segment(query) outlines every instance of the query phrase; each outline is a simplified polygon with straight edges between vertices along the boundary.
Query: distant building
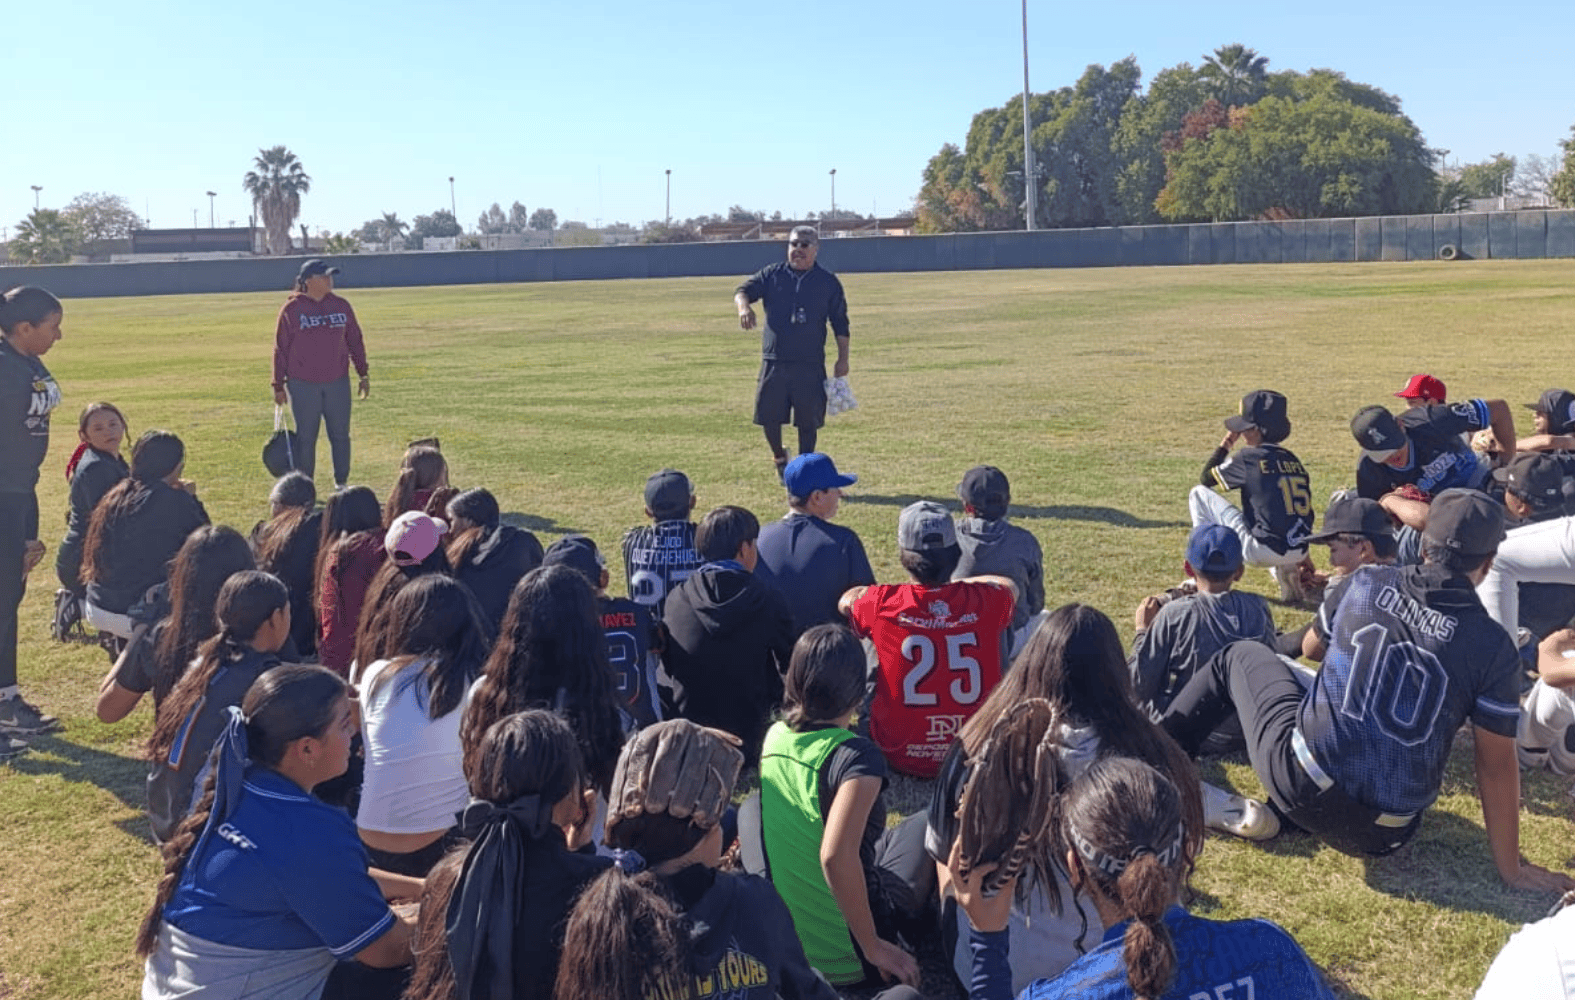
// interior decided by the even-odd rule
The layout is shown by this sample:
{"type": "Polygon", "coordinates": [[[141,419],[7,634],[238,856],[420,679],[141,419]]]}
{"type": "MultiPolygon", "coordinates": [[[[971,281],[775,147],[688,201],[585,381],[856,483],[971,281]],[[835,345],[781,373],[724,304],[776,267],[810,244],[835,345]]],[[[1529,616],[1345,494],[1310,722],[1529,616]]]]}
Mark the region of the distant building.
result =
{"type": "Polygon", "coordinates": [[[129,252],[113,252],[109,258],[113,261],[136,261],[204,259],[248,257],[262,252],[263,229],[253,227],[209,228],[132,230],[129,252]]]}
{"type": "Polygon", "coordinates": [[[805,225],[816,228],[823,238],[842,238],[876,236],[907,236],[913,234],[916,220],[912,215],[892,217],[863,219],[808,220],[792,219],[748,221],[706,224],[699,228],[704,241],[765,240],[769,241],[784,240],[795,226],[805,225]]]}

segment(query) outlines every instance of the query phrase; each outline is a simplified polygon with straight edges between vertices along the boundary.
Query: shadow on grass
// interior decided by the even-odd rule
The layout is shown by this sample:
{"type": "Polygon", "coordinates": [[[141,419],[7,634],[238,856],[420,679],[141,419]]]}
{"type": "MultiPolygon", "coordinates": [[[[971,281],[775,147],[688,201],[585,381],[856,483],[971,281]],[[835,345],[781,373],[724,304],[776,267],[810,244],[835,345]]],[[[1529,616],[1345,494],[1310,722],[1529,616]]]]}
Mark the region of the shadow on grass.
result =
{"type": "MultiPolygon", "coordinates": [[[[1179,528],[1190,527],[1190,522],[1185,521],[1144,519],[1115,508],[1087,505],[1020,506],[1014,504],[1009,509],[1009,517],[1022,518],[1092,521],[1119,527],[1146,528],[1179,528]]],[[[934,496],[909,494],[888,495],[852,492],[843,499],[845,504],[865,504],[904,507],[921,500],[934,500],[934,496]]]]}
{"type": "Polygon", "coordinates": [[[1514,925],[1539,919],[1556,900],[1558,893],[1511,889],[1503,884],[1492,861],[1485,830],[1477,823],[1439,808],[1427,811],[1417,835],[1405,847],[1386,857],[1362,859],[1369,888],[1393,897],[1426,901],[1445,909],[1478,912],[1514,925]]]}
{"type": "MultiPolygon", "coordinates": [[[[114,795],[129,808],[141,811],[146,809],[146,781],[148,770],[145,762],[129,757],[74,743],[55,736],[30,737],[31,752],[10,760],[10,767],[20,773],[38,776],[55,775],[67,782],[92,784],[114,795]]],[[[145,822],[141,831],[131,831],[146,837],[145,822]]]]}
{"type": "Polygon", "coordinates": [[[558,534],[586,534],[582,529],[562,525],[550,518],[516,512],[505,512],[500,515],[500,521],[513,527],[534,532],[546,532],[558,534]]]}

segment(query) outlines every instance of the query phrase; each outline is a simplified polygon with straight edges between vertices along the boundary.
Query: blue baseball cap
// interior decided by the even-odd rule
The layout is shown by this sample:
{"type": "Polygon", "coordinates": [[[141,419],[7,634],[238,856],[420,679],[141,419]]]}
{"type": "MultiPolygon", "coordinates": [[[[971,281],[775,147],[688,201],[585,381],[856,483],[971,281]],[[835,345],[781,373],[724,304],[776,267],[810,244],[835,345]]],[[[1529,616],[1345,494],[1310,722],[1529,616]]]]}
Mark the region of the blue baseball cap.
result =
{"type": "Polygon", "coordinates": [[[843,487],[857,482],[857,475],[838,473],[833,461],[828,455],[816,452],[799,455],[788,463],[783,473],[783,482],[791,496],[805,498],[815,491],[843,487]]]}
{"type": "Polygon", "coordinates": [[[1243,565],[1242,543],[1236,532],[1222,525],[1214,524],[1204,524],[1194,528],[1189,537],[1186,556],[1187,562],[1196,573],[1216,576],[1233,573],[1243,565]]]}

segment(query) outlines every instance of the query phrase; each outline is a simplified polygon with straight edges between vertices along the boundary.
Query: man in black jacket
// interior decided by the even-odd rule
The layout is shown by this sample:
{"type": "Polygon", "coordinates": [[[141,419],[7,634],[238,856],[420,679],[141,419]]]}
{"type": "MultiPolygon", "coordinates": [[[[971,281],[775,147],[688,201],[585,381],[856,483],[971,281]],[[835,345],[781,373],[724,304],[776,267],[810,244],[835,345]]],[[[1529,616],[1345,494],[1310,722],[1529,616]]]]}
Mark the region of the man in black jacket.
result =
{"type": "Polygon", "coordinates": [[[781,593],[754,575],[759,524],[751,511],[728,505],[709,512],[696,531],[696,551],[707,561],[667,597],[662,623],[668,637],[663,653],[662,692],[666,717],[684,717],[702,725],[723,729],[741,738],[747,759],[753,763],[757,758],[770,713],[778,704],[794,641],[793,618],[781,593]]]}

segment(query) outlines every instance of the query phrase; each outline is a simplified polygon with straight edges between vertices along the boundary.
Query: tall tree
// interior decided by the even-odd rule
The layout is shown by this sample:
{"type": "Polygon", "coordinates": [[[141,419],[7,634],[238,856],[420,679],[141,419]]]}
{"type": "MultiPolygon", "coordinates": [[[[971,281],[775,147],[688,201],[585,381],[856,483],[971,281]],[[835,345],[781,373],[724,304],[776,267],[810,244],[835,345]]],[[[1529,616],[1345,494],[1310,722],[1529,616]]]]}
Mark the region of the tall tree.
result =
{"type": "Polygon", "coordinates": [[[84,242],[128,237],[133,229],[142,228],[144,224],[124,197],[106,193],[86,192],[77,196],[67,205],[62,214],[84,242]]]}
{"type": "Polygon", "coordinates": [[[508,215],[508,232],[519,234],[526,231],[530,228],[528,212],[525,205],[516,200],[510,207],[508,215]]]}
{"type": "Polygon", "coordinates": [[[9,255],[14,260],[30,264],[50,264],[67,263],[80,246],[80,236],[71,223],[59,209],[36,209],[16,225],[14,234],[8,246],[9,255]]]}
{"type": "Polygon", "coordinates": [[[392,251],[392,242],[402,237],[410,228],[408,224],[399,218],[396,212],[385,212],[382,217],[377,223],[379,231],[379,237],[385,244],[387,250],[392,251]]]}
{"type": "Polygon", "coordinates": [[[531,213],[529,220],[529,227],[534,230],[552,231],[557,227],[557,217],[554,210],[546,208],[540,208],[531,213]]]}
{"type": "Polygon", "coordinates": [[[409,235],[412,240],[419,240],[428,237],[459,237],[463,231],[450,209],[439,208],[430,215],[418,215],[411,226],[409,235]]]}
{"type": "Polygon", "coordinates": [[[260,150],[254,161],[254,168],[243,177],[243,188],[252,198],[254,206],[263,223],[270,253],[276,255],[286,254],[290,247],[290,230],[300,213],[301,197],[310,190],[310,178],[295,155],[282,145],[260,150]]]}
{"type": "Polygon", "coordinates": [[[1575,126],[1570,127],[1571,136],[1560,141],[1563,154],[1562,165],[1550,181],[1550,195],[1557,204],[1566,207],[1575,207],[1575,126]]]}
{"type": "Polygon", "coordinates": [[[1188,139],[1167,157],[1168,180],[1156,206],[1166,219],[1232,221],[1259,218],[1306,218],[1430,212],[1438,196],[1430,151],[1412,121],[1322,94],[1305,102],[1270,96],[1247,108],[1231,108],[1227,126],[1213,129],[1205,137],[1188,139]]]}
{"type": "Polygon", "coordinates": [[[1250,104],[1263,94],[1267,85],[1267,68],[1269,60],[1241,43],[1233,43],[1217,48],[1212,55],[1205,55],[1201,75],[1210,87],[1213,96],[1227,107],[1250,104]]]}
{"type": "Polygon", "coordinates": [[[489,208],[480,214],[477,224],[478,231],[484,234],[503,234],[507,228],[507,219],[499,203],[494,202],[489,208]]]}
{"type": "Polygon", "coordinates": [[[1517,159],[1500,152],[1488,160],[1463,166],[1458,171],[1457,178],[1461,186],[1464,197],[1471,199],[1488,198],[1508,194],[1516,173],[1517,159]]]}

